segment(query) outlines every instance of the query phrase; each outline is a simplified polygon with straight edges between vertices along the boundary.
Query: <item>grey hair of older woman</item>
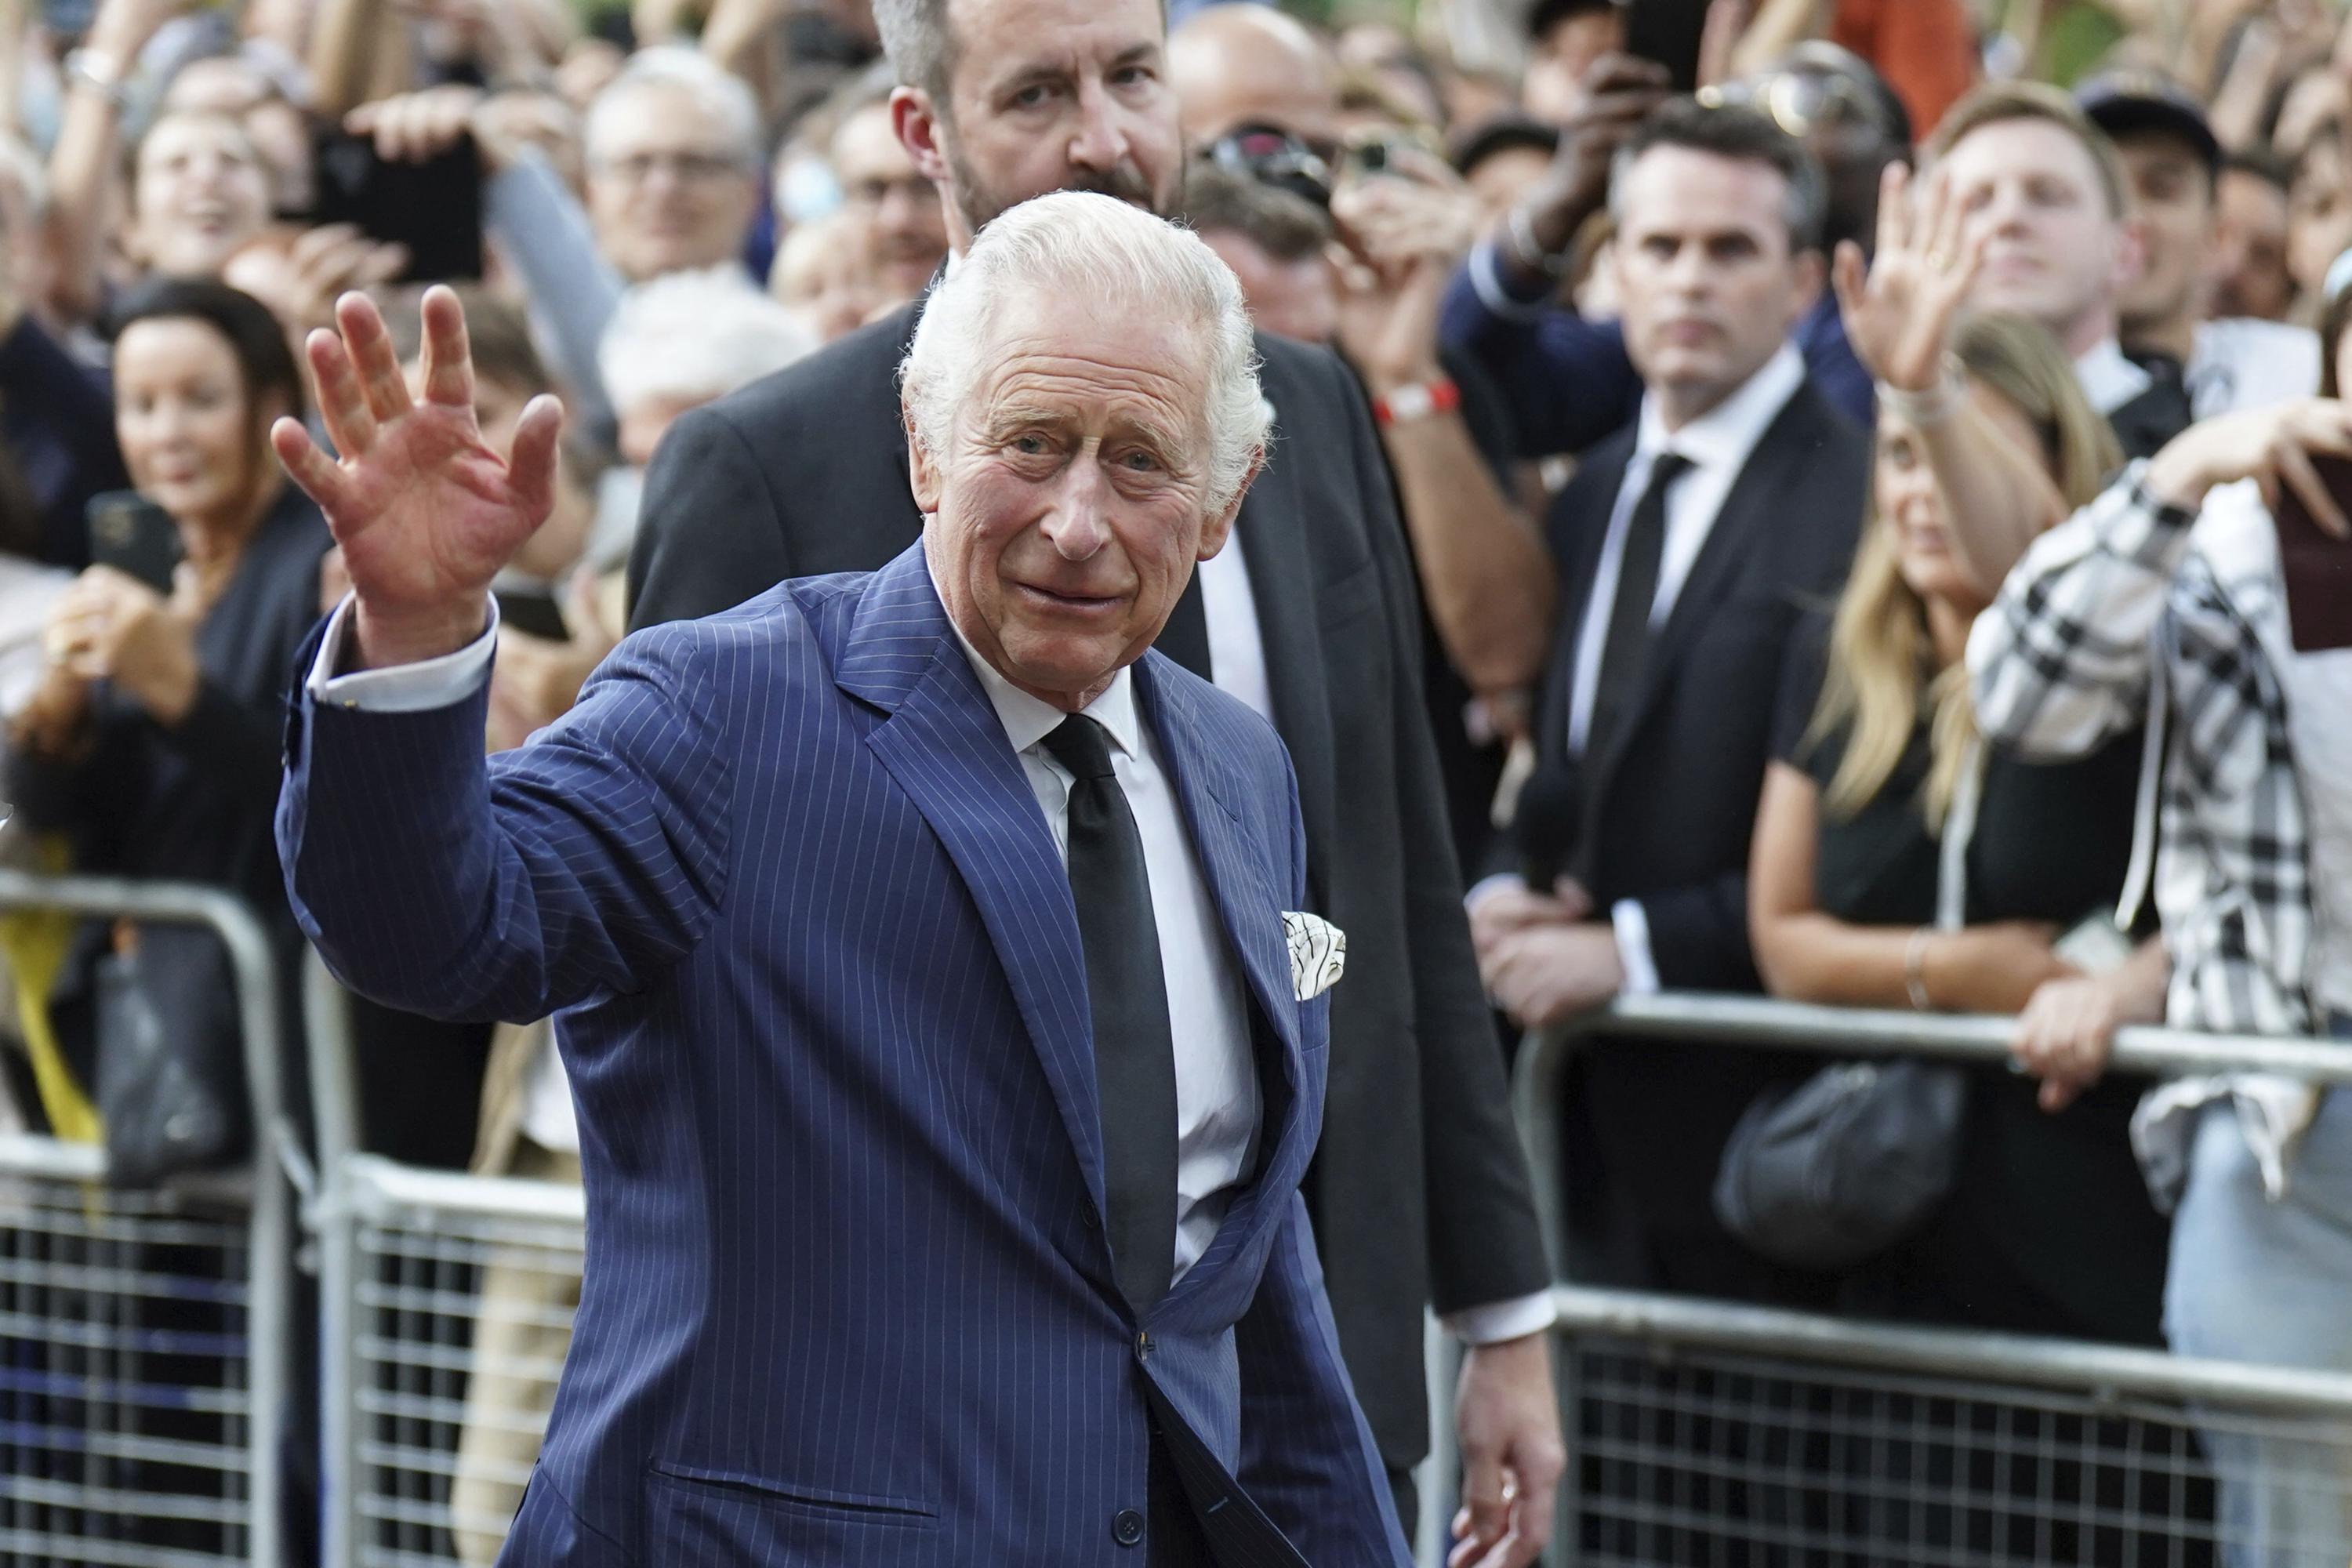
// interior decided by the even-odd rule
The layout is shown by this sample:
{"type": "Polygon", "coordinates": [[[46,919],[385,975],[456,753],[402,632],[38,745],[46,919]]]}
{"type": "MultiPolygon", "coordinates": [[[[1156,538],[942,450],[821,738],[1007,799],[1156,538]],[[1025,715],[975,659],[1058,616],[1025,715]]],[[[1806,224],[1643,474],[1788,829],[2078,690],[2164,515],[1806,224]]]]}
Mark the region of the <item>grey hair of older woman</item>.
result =
{"type": "Polygon", "coordinates": [[[950,276],[934,289],[899,374],[915,438],[937,459],[947,454],[957,410],[979,380],[997,304],[1020,298],[1102,300],[1137,317],[1172,320],[1192,328],[1202,343],[1207,375],[1206,503],[1210,516],[1224,510],[1246,483],[1268,437],[1272,415],[1260,392],[1252,330],[1238,281],[1228,267],[1196,236],[1107,195],[1068,192],[1042,195],[1003,213],[986,226],[950,276]]]}

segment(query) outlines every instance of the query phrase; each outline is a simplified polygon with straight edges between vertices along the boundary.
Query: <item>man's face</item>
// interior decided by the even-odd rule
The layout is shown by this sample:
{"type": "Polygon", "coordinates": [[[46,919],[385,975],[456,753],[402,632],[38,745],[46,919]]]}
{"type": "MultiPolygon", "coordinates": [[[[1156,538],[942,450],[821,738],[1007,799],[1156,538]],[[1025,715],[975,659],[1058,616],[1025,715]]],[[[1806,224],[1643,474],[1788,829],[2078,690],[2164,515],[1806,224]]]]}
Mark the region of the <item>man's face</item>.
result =
{"type": "Polygon", "coordinates": [[[922,292],[948,250],[946,222],[937,189],[916,167],[893,130],[888,105],[877,103],[852,113],[837,130],[831,143],[831,161],[849,207],[866,216],[880,283],[893,298],[910,299],[922,292]]]}
{"type": "Polygon", "coordinates": [[[918,90],[901,88],[893,101],[897,127],[919,170],[940,185],[950,205],[950,234],[960,246],[1001,212],[1040,195],[1072,189],[1108,194],[1162,216],[1174,210],[1184,163],[1174,100],[1164,76],[1164,30],[1158,0],[950,0],[948,15],[957,46],[949,113],[940,116],[918,90]]]}
{"type": "Polygon", "coordinates": [[[2205,162],[2185,139],[2161,132],[2145,132],[2118,141],[2143,253],[2140,273],[2124,290],[2118,303],[2126,336],[2201,315],[2204,284],[2215,236],[2216,209],[2214,186],[2205,162]]]}
{"type": "Polygon", "coordinates": [[[1020,298],[998,310],[969,388],[937,453],[910,438],[911,472],[929,563],[949,616],[984,658],[1020,689],[1075,711],[1152,644],[1195,565],[1223,546],[1239,498],[1214,516],[1208,511],[1207,365],[1197,336],[1147,314],[1065,300],[1020,298]]]}
{"type": "Polygon", "coordinates": [[[2111,329],[2115,300],[2137,264],[2136,249],[2119,216],[2109,209],[2092,153],[2062,126],[2045,120],[2021,119],[1988,123],[1965,136],[1941,161],[1951,180],[1953,196],[1969,215],[1969,236],[1988,228],[1992,236],[1970,300],[1977,308],[2021,314],[2044,325],[2073,356],[2087,352],[2111,329]]]}
{"type": "Polygon", "coordinates": [[[588,207],[600,248],[625,277],[638,280],[674,271],[719,266],[740,258],[759,199],[758,175],[743,163],[719,116],[679,85],[653,81],[622,89],[625,95],[600,123],[599,142],[589,149],[588,207]]]}
{"type": "Polygon", "coordinates": [[[2282,321],[2294,304],[2294,286],[2287,268],[2288,206],[2286,194],[2266,178],[2244,171],[2226,170],[2219,182],[2216,233],[2209,265],[2213,315],[2282,321]]]}
{"type": "Polygon", "coordinates": [[[1613,256],[1629,352],[1648,386],[1667,391],[1687,417],[1702,412],[1738,387],[1770,357],[1813,300],[1821,278],[1818,257],[1792,255],[1785,216],[1790,186],[1769,164],[1669,145],[1651,148],[1626,171],[1618,197],[1619,226],[1613,256]]]}
{"type": "Polygon", "coordinates": [[[1254,322],[1264,331],[1313,343],[1328,343],[1338,329],[1337,289],[1328,265],[1321,256],[1311,254],[1287,262],[1277,258],[1247,236],[1230,228],[1202,231],[1201,237],[1235,273],[1254,322]]]}

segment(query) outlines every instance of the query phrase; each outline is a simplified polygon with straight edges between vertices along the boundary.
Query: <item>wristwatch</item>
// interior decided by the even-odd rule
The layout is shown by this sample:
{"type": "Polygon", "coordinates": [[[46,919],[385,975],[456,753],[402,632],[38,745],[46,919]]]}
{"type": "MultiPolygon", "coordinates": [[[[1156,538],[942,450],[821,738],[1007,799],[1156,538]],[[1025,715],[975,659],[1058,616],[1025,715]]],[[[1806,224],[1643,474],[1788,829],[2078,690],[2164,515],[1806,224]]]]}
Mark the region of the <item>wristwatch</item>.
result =
{"type": "Polygon", "coordinates": [[[1462,406],[1459,386],[1449,378],[1441,377],[1433,381],[1406,384],[1373,399],[1372,410],[1376,424],[1381,427],[1420,421],[1436,415],[1456,411],[1462,406]]]}
{"type": "Polygon", "coordinates": [[[64,73],[69,83],[83,85],[96,92],[119,111],[124,108],[129,96],[123,67],[110,56],[86,47],[74,48],[66,55],[63,64],[64,73]]]}
{"type": "Polygon", "coordinates": [[[1568,277],[1573,260],[1573,247],[1556,253],[1545,250],[1534,236],[1532,220],[1524,203],[1511,206],[1506,218],[1505,232],[1506,246],[1512,260],[1527,271],[1556,282],[1568,277]]]}

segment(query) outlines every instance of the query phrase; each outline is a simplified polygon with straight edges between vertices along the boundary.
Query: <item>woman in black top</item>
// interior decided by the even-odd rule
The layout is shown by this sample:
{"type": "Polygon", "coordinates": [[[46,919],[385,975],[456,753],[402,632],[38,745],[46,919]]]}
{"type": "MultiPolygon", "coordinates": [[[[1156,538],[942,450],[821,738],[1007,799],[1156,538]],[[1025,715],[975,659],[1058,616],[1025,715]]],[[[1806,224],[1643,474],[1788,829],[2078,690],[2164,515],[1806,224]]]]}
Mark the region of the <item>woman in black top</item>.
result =
{"type": "MultiPolygon", "coordinates": [[[[126,295],[112,318],[116,431],[133,484],[175,524],[184,556],[169,594],[104,565],[89,568],[66,595],[47,627],[48,677],[11,728],[10,795],[27,826],[68,834],[78,869],[211,884],[243,898],[275,934],[283,980],[281,1093],[299,1116],[306,1101],[294,989],[301,945],[285,902],[271,827],[279,783],[283,702],[297,650],[319,610],[319,563],[331,540],[320,515],[276,464],[266,434],[276,416],[302,414],[304,387],[278,323],[257,300],[215,282],[163,279],[126,295]]],[[[208,931],[181,926],[92,923],[69,957],[52,1001],[60,1039],[87,1085],[98,1080],[91,1001],[96,963],[108,952],[134,952],[138,984],[194,1067],[240,1112],[246,1099],[234,990],[225,951],[208,931]]]]}
{"type": "MultiPolygon", "coordinates": [[[[1750,876],[1751,927],[1759,969],[1776,995],[1853,1005],[2017,1014],[2048,984],[2077,984],[2079,950],[2057,951],[2061,935],[2115,907],[2127,864],[2140,748],[2129,738],[2081,763],[2042,767],[1979,745],[1960,660],[1968,629],[1985,600],[1948,544],[1944,497],[1915,421],[1889,406],[1878,423],[1877,510],[1833,621],[1813,637],[1814,658],[1792,659],[1783,703],[1781,758],[1768,771],[1750,876]],[[1972,784],[1980,787],[1965,858],[1963,928],[1936,931],[1942,837],[1955,802],[1972,784]]],[[[2041,1109],[2034,1081],[1997,1068],[1973,1069],[1954,1191],[1919,1233],[1864,1267],[1849,1287],[1853,1305],[1880,1314],[1990,1328],[2154,1343],[2158,1336],[2166,1235],[2137,1173],[2127,1132],[2137,1086],[2110,1079],[2055,1112],[2041,1109]]],[[[2070,502],[2095,489],[2113,447],[2053,341],[2025,321],[1987,317],[1960,330],[1954,345],[1967,374],[1942,416],[1979,418],[2042,460],[2070,502]]],[[[2117,1010],[2144,1016],[2161,1005],[2160,954],[2095,979],[2129,1000],[2117,1010]]]]}

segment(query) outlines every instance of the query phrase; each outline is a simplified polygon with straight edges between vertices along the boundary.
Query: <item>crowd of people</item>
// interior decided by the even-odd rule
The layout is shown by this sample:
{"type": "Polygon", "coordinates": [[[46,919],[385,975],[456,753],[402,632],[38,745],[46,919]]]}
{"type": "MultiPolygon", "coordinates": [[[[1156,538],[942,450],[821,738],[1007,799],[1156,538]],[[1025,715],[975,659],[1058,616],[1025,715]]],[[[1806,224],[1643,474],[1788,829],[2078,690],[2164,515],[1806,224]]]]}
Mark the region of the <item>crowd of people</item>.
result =
{"type": "MultiPolygon", "coordinates": [[[[1110,0],[105,0],[0,37],[0,670],[11,864],[211,883],[264,912],[289,981],[281,1093],[308,1133],[298,926],[278,861],[287,695],[350,570],[271,427],[348,403],[313,339],[372,299],[423,397],[425,285],[457,285],[488,449],[546,438],[548,395],[565,410],[547,522],[500,573],[485,747],[505,752],[563,718],[629,631],[719,613],[786,579],[884,568],[921,530],[898,380],[929,296],[992,218],[1052,191],[1103,192],[1191,227],[1240,280],[1275,432],[1226,549],[1201,565],[1158,647],[1274,722],[1295,767],[1313,906],[1349,932],[1321,1142],[1307,1191],[1340,1346],[1407,1531],[1427,1436],[1423,1308],[1464,1342],[1465,1560],[1525,1564],[1547,1537],[1562,1452],[1551,1392],[1549,1275],[1503,1089],[1513,1041],[1628,994],[1717,990],[1862,1007],[2015,1016],[2011,1068],[1827,1064],[1818,1056],[1605,1035],[1578,1047],[1561,1116],[1568,1271],[1587,1283],[2352,1372],[2352,1123],[2338,1094],[2254,1074],[2154,1083],[2107,1068],[2122,1026],[2352,1038],[2352,28],[2326,0],[1543,0],[1353,9],[1110,0]],[[1875,1134],[1909,1152],[1904,1181],[1801,1180],[1875,1134]]],[[[17,1000],[0,1121],[87,1141],[145,1180],[236,1161],[253,1146],[227,956],[209,935],[127,921],[0,924],[17,1000]]],[[[583,1138],[551,1021],[445,1022],[352,997],[362,1142],[409,1163],[576,1183],[583,1138]]],[[[506,1367],[559,1354],[579,1282],[489,1265],[450,1509],[460,1559],[495,1558],[555,1387],[506,1367]]],[[[2352,1552],[2352,1455],[2286,1423],[2264,1437],[2208,1434],[2231,1563],[2341,1564],[2352,1552]]]]}

